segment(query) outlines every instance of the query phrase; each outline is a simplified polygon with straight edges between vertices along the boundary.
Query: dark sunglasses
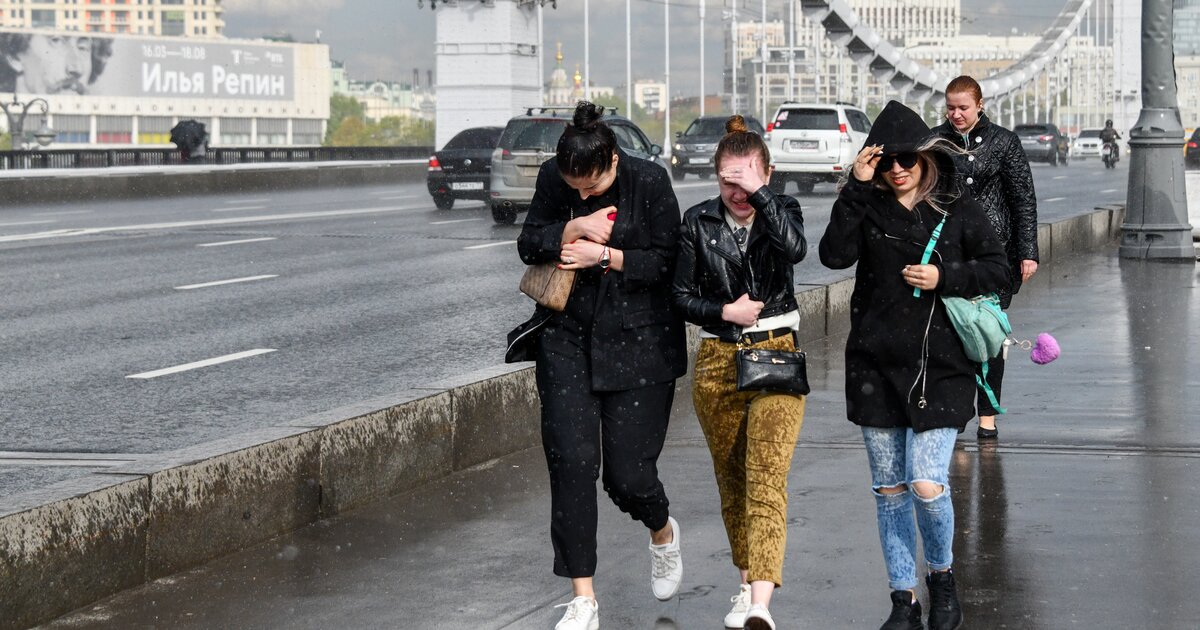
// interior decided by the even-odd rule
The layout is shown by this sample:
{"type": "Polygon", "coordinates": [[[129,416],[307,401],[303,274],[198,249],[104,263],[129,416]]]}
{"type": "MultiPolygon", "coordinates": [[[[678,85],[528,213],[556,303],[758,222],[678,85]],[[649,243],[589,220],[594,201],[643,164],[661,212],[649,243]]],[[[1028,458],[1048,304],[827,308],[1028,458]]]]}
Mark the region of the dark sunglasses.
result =
{"type": "Polygon", "coordinates": [[[889,171],[893,168],[893,163],[899,163],[902,168],[909,169],[913,167],[918,161],[918,153],[910,152],[882,156],[876,166],[876,170],[885,171],[889,171]]]}

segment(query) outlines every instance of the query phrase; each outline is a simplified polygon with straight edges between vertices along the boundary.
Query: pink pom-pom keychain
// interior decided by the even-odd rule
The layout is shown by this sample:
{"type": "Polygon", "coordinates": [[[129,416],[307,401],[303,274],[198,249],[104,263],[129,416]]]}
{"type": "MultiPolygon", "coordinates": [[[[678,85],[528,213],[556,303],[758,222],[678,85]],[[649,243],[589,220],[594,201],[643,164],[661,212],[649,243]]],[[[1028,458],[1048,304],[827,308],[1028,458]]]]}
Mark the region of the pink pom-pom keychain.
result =
{"type": "Polygon", "coordinates": [[[1030,360],[1039,365],[1045,365],[1057,359],[1062,350],[1058,349],[1058,341],[1047,332],[1038,335],[1036,344],[1026,340],[1016,340],[1012,337],[1008,337],[1004,342],[1002,358],[1008,360],[1008,350],[1009,346],[1015,346],[1023,350],[1030,350],[1030,360]]]}
{"type": "Polygon", "coordinates": [[[1060,347],[1056,339],[1048,333],[1040,333],[1036,339],[1036,342],[1031,352],[1031,360],[1035,363],[1042,365],[1050,363],[1060,356],[1060,347]]]}
{"type": "Polygon", "coordinates": [[[1010,338],[1006,340],[1003,349],[1003,356],[1006,360],[1010,346],[1015,346],[1031,352],[1030,357],[1033,362],[1040,365],[1045,365],[1057,359],[1061,352],[1060,347],[1056,339],[1048,333],[1040,333],[1036,339],[1036,343],[1031,344],[1028,340],[1017,340],[1010,338]]]}

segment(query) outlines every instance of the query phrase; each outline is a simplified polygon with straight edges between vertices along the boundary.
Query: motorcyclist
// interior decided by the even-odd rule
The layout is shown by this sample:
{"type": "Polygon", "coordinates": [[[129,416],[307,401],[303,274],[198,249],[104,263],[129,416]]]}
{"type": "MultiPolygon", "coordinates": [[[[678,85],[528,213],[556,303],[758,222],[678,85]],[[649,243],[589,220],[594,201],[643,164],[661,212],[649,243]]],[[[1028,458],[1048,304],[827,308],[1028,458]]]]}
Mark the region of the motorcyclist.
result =
{"type": "Polygon", "coordinates": [[[1112,155],[1114,163],[1119,157],[1119,144],[1115,141],[1121,139],[1121,136],[1113,126],[1113,121],[1107,118],[1104,129],[1100,133],[1100,138],[1103,143],[1112,145],[1112,155]]]}

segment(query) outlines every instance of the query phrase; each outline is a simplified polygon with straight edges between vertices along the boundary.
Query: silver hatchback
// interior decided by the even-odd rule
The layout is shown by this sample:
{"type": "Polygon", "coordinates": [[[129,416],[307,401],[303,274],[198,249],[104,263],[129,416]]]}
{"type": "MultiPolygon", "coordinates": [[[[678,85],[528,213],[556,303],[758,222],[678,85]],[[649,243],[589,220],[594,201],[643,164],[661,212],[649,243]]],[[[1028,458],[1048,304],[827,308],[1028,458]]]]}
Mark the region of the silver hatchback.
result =
{"type": "MultiPolygon", "coordinates": [[[[558,140],[572,118],[575,107],[557,108],[530,108],[526,114],[512,118],[507,124],[493,153],[490,187],[490,200],[493,219],[498,224],[514,224],[518,212],[526,210],[533,198],[537,175],[542,164],[555,156],[558,140]]],[[[628,118],[613,114],[606,114],[601,118],[612,130],[621,149],[632,156],[657,162],[665,167],[660,158],[661,147],[650,142],[646,135],[628,118]]]]}

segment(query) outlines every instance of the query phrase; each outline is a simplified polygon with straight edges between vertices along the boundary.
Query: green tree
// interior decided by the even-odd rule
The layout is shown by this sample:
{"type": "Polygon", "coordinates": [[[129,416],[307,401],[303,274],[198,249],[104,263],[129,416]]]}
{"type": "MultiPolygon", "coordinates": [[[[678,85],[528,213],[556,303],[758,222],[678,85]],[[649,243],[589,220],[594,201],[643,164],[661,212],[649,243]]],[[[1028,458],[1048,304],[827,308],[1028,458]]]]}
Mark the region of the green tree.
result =
{"type": "Polygon", "coordinates": [[[339,94],[333,94],[330,100],[330,118],[327,126],[326,145],[332,144],[332,140],[343,121],[351,117],[358,118],[360,122],[365,119],[365,109],[361,103],[350,96],[339,94]]]}
{"type": "Polygon", "coordinates": [[[377,122],[367,121],[355,116],[344,119],[327,142],[326,146],[433,146],[435,125],[428,121],[413,118],[387,117],[377,122]]]}
{"type": "Polygon", "coordinates": [[[11,142],[11,135],[8,133],[0,133],[0,150],[6,151],[11,150],[12,143],[11,142]]]}
{"type": "Polygon", "coordinates": [[[327,146],[362,146],[362,141],[366,136],[368,132],[367,125],[360,117],[354,116],[350,116],[340,121],[336,128],[330,125],[330,136],[326,143],[327,146]]]}

